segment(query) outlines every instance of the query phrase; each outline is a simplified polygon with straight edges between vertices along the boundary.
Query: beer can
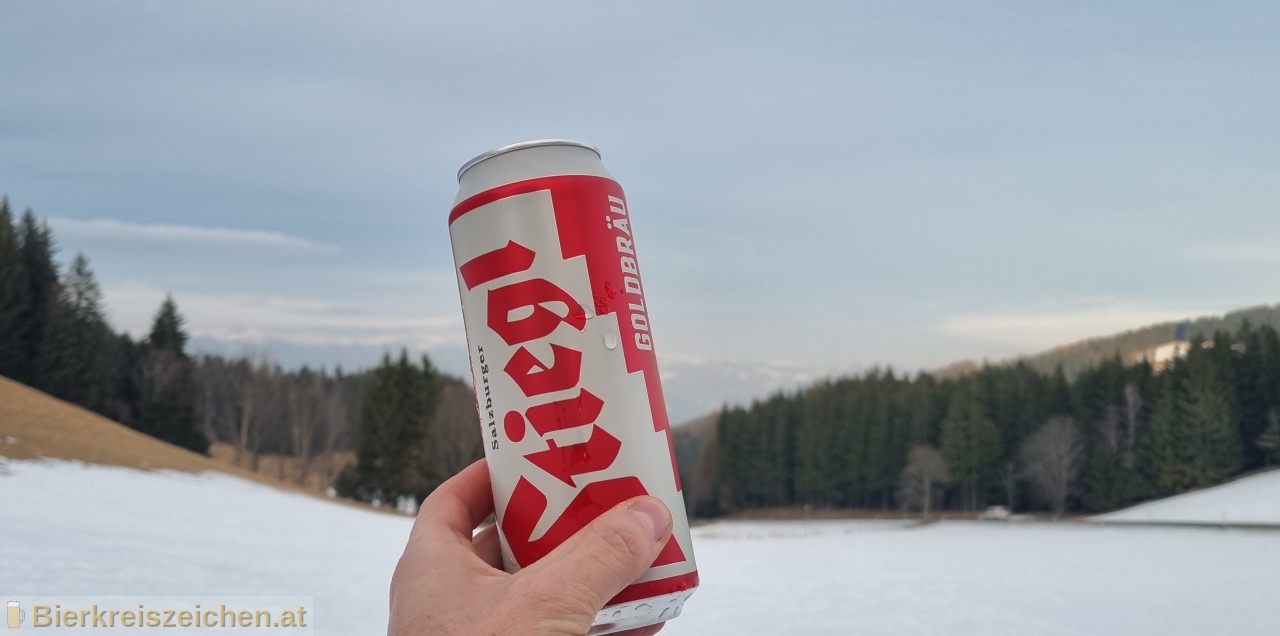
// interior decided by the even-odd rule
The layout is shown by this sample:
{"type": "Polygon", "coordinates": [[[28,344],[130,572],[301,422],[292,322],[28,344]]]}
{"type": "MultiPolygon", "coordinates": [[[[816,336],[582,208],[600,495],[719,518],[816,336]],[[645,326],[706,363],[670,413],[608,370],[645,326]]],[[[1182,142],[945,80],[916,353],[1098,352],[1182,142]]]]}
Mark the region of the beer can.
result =
{"type": "Polygon", "coordinates": [[[674,519],[674,533],[649,570],[610,601],[597,617],[590,634],[605,634],[674,619],[699,583],[640,271],[630,211],[620,185],[609,175],[596,148],[573,140],[523,141],[472,158],[458,172],[459,192],[448,219],[478,408],[492,482],[504,567],[511,573],[538,560],[599,515],[626,499],[645,494],[663,499],[674,519]]]}

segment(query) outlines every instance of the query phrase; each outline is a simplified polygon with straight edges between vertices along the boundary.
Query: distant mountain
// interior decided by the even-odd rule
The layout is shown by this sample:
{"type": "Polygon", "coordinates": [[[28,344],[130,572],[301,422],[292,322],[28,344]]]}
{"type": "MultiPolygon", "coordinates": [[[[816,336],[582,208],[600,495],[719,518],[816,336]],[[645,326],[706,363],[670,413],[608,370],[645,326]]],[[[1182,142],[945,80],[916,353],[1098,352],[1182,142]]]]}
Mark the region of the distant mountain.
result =
{"type": "MultiPolygon", "coordinates": [[[[1088,339],[1057,347],[1041,353],[1009,359],[995,364],[1013,364],[1021,361],[1042,372],[1051,373],[1060,365],[1069,378],[1118,354],[1127,363],[1134,363],[1160,346],[1179,340],[1186,340],[1199,335],[1210,337],[1216,331],[1236,332],[1246,321],[1254,326],[1267,325],[1280,329],[1280,304],[1271,306],[1260,306],[1234,311],[1221,316],[1207,316],[1174,322],[1166,322],[1143,327],[1113,335],[1088,339]]],[[[981,366],[974,361],[966,360],[929,372],[938,377],[957,377],[977,370],[981,366]]]]}

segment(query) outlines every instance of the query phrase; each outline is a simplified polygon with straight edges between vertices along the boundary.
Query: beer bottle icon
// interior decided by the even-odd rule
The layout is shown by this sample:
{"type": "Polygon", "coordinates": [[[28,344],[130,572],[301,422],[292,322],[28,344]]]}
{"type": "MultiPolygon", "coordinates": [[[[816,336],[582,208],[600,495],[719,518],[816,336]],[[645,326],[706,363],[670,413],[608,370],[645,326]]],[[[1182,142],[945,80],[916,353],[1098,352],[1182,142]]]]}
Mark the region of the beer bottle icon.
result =
{"type": "Polygon", "coordinates": [[[21,609],[19,601],[9,601],[7,604],[7,626],[10,628],[18,628],[25,619],[25,612],[21,609]]]}

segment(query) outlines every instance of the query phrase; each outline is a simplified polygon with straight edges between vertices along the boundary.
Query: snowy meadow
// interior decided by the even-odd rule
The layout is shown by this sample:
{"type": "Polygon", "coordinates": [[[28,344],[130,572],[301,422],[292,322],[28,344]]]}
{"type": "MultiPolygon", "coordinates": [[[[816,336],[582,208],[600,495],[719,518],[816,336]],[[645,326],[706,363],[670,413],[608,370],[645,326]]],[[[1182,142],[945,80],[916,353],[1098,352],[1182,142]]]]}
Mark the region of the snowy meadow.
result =
{"type": "MultiPolygon", "coordinates": [[[[1095,525],[1082,523],[951,522],[919,526],[901,522],[815,521],[807,522],[718,522],[694,529],[703,586],[663,634],[1048,634],[1274,635],[1276,592],[1280,587],[1280,530],[1095,525]]],[[[149,472],[60,461],[0,461],[0,594],[116,595],[209,594],[314,596],[316,634],[378,634],[385,631],[387,582],[409,531],[411,520],[274,489],[220,473],[149,472]]],[[[1272,474],[1250,486],[1256,490],[1280,482],[1280,474],[1272,474]]],[[[1198,511],[1215,506],[1201,492],[1198,511]]],[[[1139,515],[1147,521],[1160,515],[1147,509],[1139,515]]]]}

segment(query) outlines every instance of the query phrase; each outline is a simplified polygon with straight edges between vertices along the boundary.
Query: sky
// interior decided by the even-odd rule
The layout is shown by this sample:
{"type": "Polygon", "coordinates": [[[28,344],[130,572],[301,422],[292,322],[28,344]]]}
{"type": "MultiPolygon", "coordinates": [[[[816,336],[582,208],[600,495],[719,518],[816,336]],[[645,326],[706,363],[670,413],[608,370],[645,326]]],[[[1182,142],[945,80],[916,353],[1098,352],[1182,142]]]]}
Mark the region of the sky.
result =
{"type": "Polygon", "coordinates": [[[370,366],[388,349],[426,350],[445,371],[466,374],[466,349],[446,224],[460,164],[489,148],[526,139],[561,136],[593,143],[626,191],[632,211],[659,355],[675,420],[826,375],[881,365],[914,372],[968,358],[996,360],[1156,322],[1280,301],[1280,8],[1271,3],[1114,2],[465,2],[90,2],[0,3],[0,194],[50,221],[65,261],[83,251],[102,285],[113,326],[143,334],[165,294],[172,293],[199,350],[270,354],[287,364],[370,366]]]}

